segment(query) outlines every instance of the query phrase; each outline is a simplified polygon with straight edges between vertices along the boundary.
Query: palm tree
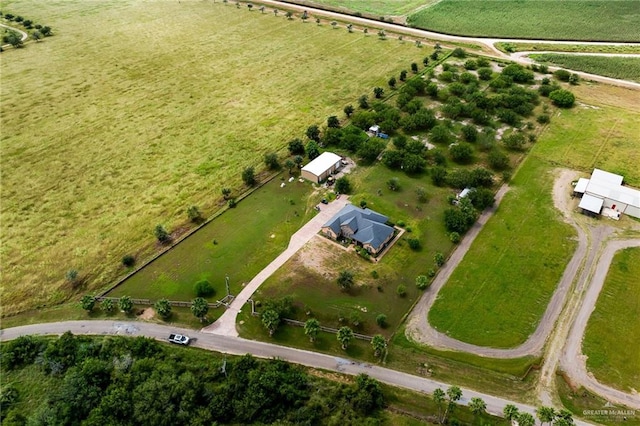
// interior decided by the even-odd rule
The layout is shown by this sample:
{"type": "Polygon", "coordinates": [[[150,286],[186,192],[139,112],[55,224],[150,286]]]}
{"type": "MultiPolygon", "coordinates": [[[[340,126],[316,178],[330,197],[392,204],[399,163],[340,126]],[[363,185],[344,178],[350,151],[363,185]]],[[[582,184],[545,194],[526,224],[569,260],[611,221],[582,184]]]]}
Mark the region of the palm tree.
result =
{"type": "Polygon", "coordinates": [[[201,297],[197,297],[192,301],[191,310],[194,316],[200,319],[201,322],[203,322],[205,318],[209,308],[208,303],[205,299],[201,297]]]}
{"type": "Polygon", "coordinates": [[[535,419],[531,414],[524,412],[518,414],[515,419],[518,423],[519,426],[535,426],[535,419]]]}
{"type": "Polygon", "coordinates": [[[503,412],[504,416],[507,420],[511,421],[512,420],[516,420],[519,414],[519,410],[518,409],[515,405],[511,404],[508,404],[504,407],[503,412]]]}
{"type": "Polygon", "coordinates": [[[261,319],[263,324],[267,329],[269,331],[269,335],[272,336],[277,329],[279,325],[280,321],[280,317],[278,313],[274,310],[270,309],[265,311],[261,314],[261,319]]]}
{"type": "Polygon", "coordinates": [[[447,407],[445,411],[444,418],[446,422],[448,416],[454,409],[456,405],[456,402],[460,400],[462,396],[462,392],[460,388],[456,386],[452,386],[447,389],[446,393],[448,398],[448,402],[447,407]]]}
{"type": "Polygon", "coordinates": [[[477,397],[472,397],[470,401],[469,406],[474,416],[479,416],[486,412],[486,404],[481,398],[477,397]]]}
{"type": "Polygon", "coordinates": [[[374,355],[377,357],[381,357],[384,353],[385,352],[387,347],[387,343],[383,336],[378,334],[374,336],[371,342],[371,344],[374,350],[374,355]]]}
{"type": "Polygon", "coordinates": [[[441,388],[437,388],[433,393],[433,399],[436,404],[438,408],[438,422],[442,424],[444,422],[443,413],[443,408],[446,394],[445,393],[441,388]]]}
{"type": "Polygon", "coordinates": [[[337,335],[337,340],[341,343],[343,351],[344,350],[346,350],[350,342],[353,338],[354,337],[353,332],[349,327],[345,326],[339,329],[337,335]]]}
{"type": "Polygon", "coordinates": [[[353,286],[354,282],[354,277],[353,273],[349,271],[344,270],[339,273],[339,276],[337,280],[338,285],[342,291],[347,291],[353,286]]]}
{"type": "Polygon", "coordinates": [[[304,329],[305,335],[309,336],[310,342],[314,342],[320,330],[320,324],[318,320],[314,318],[310,318],[312,319],[307,320],[304,325],[304,329]]]}
{"type": "Polygon", "coordinates": [[[168,319],[171,315],[172,307],[171,308],[171,303],[166,299],[162,299],[158,301],[154,304],[154,308],[160,317],[164,319],[168,319]]]}
{"type": "Polygon", "coordinates": [[[551,407],[540,406],[536,411],[537,416],[541,423],[542,424],[547,423],[551,424],[552,423],[556,416],[555,408],[551,407]]]}

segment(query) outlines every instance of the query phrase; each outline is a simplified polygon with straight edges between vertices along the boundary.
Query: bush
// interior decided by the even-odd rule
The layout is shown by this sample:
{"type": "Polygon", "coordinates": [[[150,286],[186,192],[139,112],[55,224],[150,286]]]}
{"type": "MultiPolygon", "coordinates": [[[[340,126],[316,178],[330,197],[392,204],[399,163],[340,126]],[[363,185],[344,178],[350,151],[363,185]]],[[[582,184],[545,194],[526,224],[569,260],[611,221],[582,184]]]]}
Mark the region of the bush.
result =
{"type": "Polygon", "coordinates": [[[202,216],[197,206],[193,205],[194,206],[190,206],[187,210],[187,213],[189,220],[195,223],[200,221],[202,220],[202,216]]]}
{"type": "Polygon", "coordinates": [[[489,164],[492,169],[499,171],[503,170],[509,167],[509,160],[508,156],[498,149],[494,149],[489,153],[488,160],[489,164]]]}
{"type": "Polygon", "coordinates": [[[547,124],[550,122],[550,118],[548,114],[541,114],[536,119],[539,124],[547,124]]]}
{"type": "Polygon", "coordinates": [[[208,280],[204,279],[199,281],[195,283],[194,287],[194,291],[197,297],[207,297],[211,296],[215,294],[215,290],[211,284],[208,280]]]}
{"type": "Polygon", "coordinates": [[[410,248],[415,251],[419,250],[421,248],[421,244],[419,240],[416,238],[410,238],[407,240],[410,248]]]}
{"type": "Polygon", "coordinates": [[[402,284],[399,284],[396,290],[396,294],[400,297],[405,297],[407,293],[406,286],[402,284]]]}
{"type": "Polygon", "coordinates": [[[524,135],[521,133],[513,133],[503,138],[503,142],[506,147],[511,150],[522,150],[526,142],[524,135]]]}
{"type": "Polygon", "coordinates": [[[265,154],[264,161],[266,166],[271,170],[276,170],[280,168],[280,164],[276,153],[267,153],[269,154],[265,154]]]}
{"type": "Polygon", "coordinates": [[[159,242],[161,243],[165,243],[169,241],[170,240],[170,236],[168,232],[164,227],[163,225],[159,224],[155,226],[154,233],[154,234],[159,242]]]}
{"type": "Polygon", "coordinates": [[[159,316],[164,320],[168,319],[171,315],[172,309],[171,303],[166,299],[162,299],[157,301],[154,305],[154,309],[159,316]]]}
{"type": "Polygon", "coordinates": [[[559,69],[553,73],[555,78],[559,80],[564,82],[568,82],[571,76],[571,73],[566,70],[562,69],[559,69]]]}
{"type": "Polygon", "coordinates": [[[461,241],[461,237],[459,233],[457,232],[451,232],[449,235],[450,241],[455,244],[457,244],[461,241]]]}
{"type": "Polygon", "coordinates": [[[476,142],[478,136],[478,132],[475,126],[470,125],[466,125],[462,127],[461,131],[464,138],[467,142],[472,142],[470,143],[476,142]]]}
{"type": "Polygon", "coordinates": [[[107,313],[111,313],[113,311],[114,307],[114,305],[113,300],[109,299],[104,299],[101,303],[100,308],[103,312],[107,313]]]}
{"type": "Polygon", "coordinates": [[[423,275],[419,275],[416,279],[416,284],[417,288],[421,290],[425,290],[429,285],[429,279],[427,276],[423,275]]]}
{"type": "Polygon", "coordinates": [[[434,167],[431,171],[431,175],[432,183],[436,186],[440,187],[444,186],[447,180],[447,170],[443,167],[437,166],[439,167],[434,167]]]}
{"type": "Polygon", "coordinates": [[[464,63],[464,68],[468,70],[476,70],[478,67],[477,61],[470,59],[464,63]]]}
{"type": "Polygon", "coordinates": [[[382,328],[386,328],[387,326],[387,316],[384,314],[380,314],[376,316],[376,322],[378,326],[382,328]]]}
{"type": "Polygon", "coordinates": [[[341,194],[349,194],[351,191],[351,185],[349,179],[345,176],[342,177],[336,180],[336,182],[335,187],[337,192],[341,194]]]}
{"type": "Polygon", "coordinates": [[[251,186],[255,185],[256,182],[255,171],[254,167],[250,166],[244,169],[241,176],[243,181],[247,186],[251,186]]]}
{"type": "Polygon", "coordinates": [[[553,104],[561,108],[570,108],[574,105],[575,97],[573,93],[569,91],[563,89],[559,89],[554,91],[549,94],[549,98],[552,100],[553,104]]]}
{"type": "Polygon", "coordinates": [[[437,266],[440,267],[445,264],[445,258],[443,254],[444,253],[438,252],[434,255],[434,261],[437,266]]]}
{"type": "Polygon", "coordinates": [[[304,145],[301,139],[297,138],[292,140],[288,143],[288,148],[289,152],[293,155],[303,155],[305,154],[305,150],[304,145]]]}
{"type": "Polygon", "coordinates": [[[393,191],[398,191],[400,188],[399,180],[397,177],[393,177],[387,181],[387,185],[390,190],[393,191]]]}
{"type": "Polygon", "coordinates": [[[493,70],[491,68],[485,67],[487,68],[482,68],[478,69],[478,75],[480,79],[486,81],[491,80],[493,74],[493,70]]]}
{"type": "Polygon", "coordinates": [[[354,283],[354,277],[353,273],[349,271],[344,270],[339,273],[339,275],[337,281],[337,283],[339,287],[342,291],[347,291],[351,289],[353,287],[354,283]]]}
{"type": "Polygon", "coordinates": [[[457,58],[464,58],[466,57],[466,53],[464,49],[458,47],[453,50],[452,55],[453,56],[457,58]]]}
{"type": "Polygon", "coordinates": [[[466,143],[458,143],[451,146],[449,150],[452,159],[456,162],[461,164],[465,164],[471,161],[473,151],[470,145],[466,143]]]}
{"type": "Polygon", "coordinates": [[[132,255],[128,254],[128,255],[123,256],[122,260],[122,264],[126,267],[130,267],[134,266],[135,262],[135,257],[132,255]]]}

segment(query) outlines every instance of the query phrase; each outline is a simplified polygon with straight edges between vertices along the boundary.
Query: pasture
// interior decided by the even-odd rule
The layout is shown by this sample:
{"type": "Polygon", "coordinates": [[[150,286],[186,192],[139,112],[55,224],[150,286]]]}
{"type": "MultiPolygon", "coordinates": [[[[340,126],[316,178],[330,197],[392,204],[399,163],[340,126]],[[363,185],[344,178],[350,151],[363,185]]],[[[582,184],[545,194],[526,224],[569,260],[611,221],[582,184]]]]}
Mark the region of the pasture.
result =
{"type": "Polygon", "coordinates": [[[583,343],[583,352],[587,357],[587,368],[600,381],[626,392],[637,390],[640,382],[640,352],[629,348],[638,347],[640,340],[640,322],[636,320],[640,315],[640,279],[640,248],[626,248],[615,255],[595,308],[588,322],[583,343]]]}
{"type": "Polygon", "coordinates": [[[471,36],[560,40],[609,41],[640,41],[640,10],[636,1],[632,0],[609,1],[604,0],[556,1],[551,4],[547,2],[530,0],[490,0],[476,1],[454,0],[443,0],[433,6],[419,11],[409,16],[408,23],[415,27],[452,34],[471,36]]]}
{"type": "Polygon", "coordinates": [[[271,151],[283,152],[288,140],[301,135],[309,124],[322,124],[328,115],[341,115],[342,108],[408,65],[430,53],[413,45],[333,28],[327,22],[316,24],[269,13],[212,2],[88,2],[84,1],[38,2],[25,0],[6,3],[2,8],[52,25],[55,36],[21,50],[8,50],[2,54],[1,116],[3,125],[1,149],[3,172],[1,225],[3,277],[2,284],[3,315],[62,302],[77,294],[105,288],[126,272],[119,262],[125,254],[134,254],[140,262],[157,251],[152,229],[162,222],[171,232],[187,225],[186,208],[196,204],[206,217],[219,207],[221,187],[240,188],[240,171],[251,164],[260,168],[264,154],[271,151]],[[87,286],[74,290],[65,280],[66,271],[76,268],[87,286]]]}
{"type": "Polygon", "coordinates": [[[530,55],[530,57],[540,63],[558,66],[573,70],[586,72],[605,76],[620,79],[630,80],[640,82],[640,56],[636,57],[608,57],[556,54],[547,53],[541,54],[530,55]]]}

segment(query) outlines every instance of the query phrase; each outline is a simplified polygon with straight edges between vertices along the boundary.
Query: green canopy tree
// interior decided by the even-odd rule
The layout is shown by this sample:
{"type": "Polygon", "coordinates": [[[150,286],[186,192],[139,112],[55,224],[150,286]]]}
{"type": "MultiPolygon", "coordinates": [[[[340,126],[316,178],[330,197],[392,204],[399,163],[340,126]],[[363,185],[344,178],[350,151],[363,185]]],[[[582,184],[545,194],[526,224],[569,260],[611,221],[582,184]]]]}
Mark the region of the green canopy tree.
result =
{"type": "Polygon", "coordinates": [[[337,283],[338,285],[342,291],[347,291],[351,289],[353,287],[354,283],[354,274],[350,271],[344,270],[339,273],[339,275],[337,279],[337,283]]]}
{"type": "Polygon", "coordinates": [[[517,420],[519,414],[519,410],[518,409],[515,405],[511,404],[507,404],[504,408],[503,410],[503,414],[506,419],[510,421],[515,420],[517,420]]]}
{"type": "Polygon", "coordinates": [[[90,295],[86,295],[82,297],[81,303],[82,309],[86,310],[88,313],[92,312],[95,306],[96,302],[96,300],[94,296],[90,295]]]}
{"type": "Polygon", "coordinates": [[[541,406],[536,409],[536,414],[542,425],[543,424],[547,423],[551,424],[556,417],[556,412],[554,408],[545,406],[541,406]]]}
{"type": "Polygon", "coordinates": [[[130,297],[125,295],[120,298],[118,302],[118,306],[120,310],[121,311],[128,314],[129,313],[133,310],[133,303],[130,297]]]}
{"type": "Polygon", "coordinates": [[[476,417],[481,415],[485,413],[486,411],[486,404],[484,400],[478,397],[472,397],[469,403],[469,407],[474,415],[476,417]]]}
{"type": "Polygon", "coordinates": [[[523,413],[519,413],[516,418],[517,421],[519,426],[535,426],[535,419],[531,414],[524,412],[523,413]]]}
{"type": "Polygon", "coordinates": [[[156,312],[162,318],[166,320],[167,319],[171,316],[172,307],[170,302],[166,299],[160,299],[154,304],[154,308],[156,312]]]}

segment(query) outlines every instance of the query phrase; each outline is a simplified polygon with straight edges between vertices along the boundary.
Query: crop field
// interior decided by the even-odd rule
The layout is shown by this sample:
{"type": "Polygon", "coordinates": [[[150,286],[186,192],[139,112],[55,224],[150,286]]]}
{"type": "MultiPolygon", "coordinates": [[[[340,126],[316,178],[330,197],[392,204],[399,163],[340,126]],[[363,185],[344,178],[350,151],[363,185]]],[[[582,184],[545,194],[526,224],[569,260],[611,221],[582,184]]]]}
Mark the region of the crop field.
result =
{"type": "Polygon", "coordinates": [[[1,289],[4,315],[33,307],[60,303],[75,293],[106,287],[126,272],[119,262],[126,253],[143,260],[157,251],[152,230],[161,222],[171,231],[187,223],[186,208],[196,204],[206,217],[218,208],[221,187],[240,188],[240,171],[247,165],[260,166],[265,152],[283,151],[289,138],[302,135],[307,126],[324,122],[328,115],[341,115],[342,108],[404,67],[431,52],[413,45],[333,28],[326,21],[320,25],[269,13],[210,2],[75,1],[53,2],[15,1],[3,3],[4,10],[50,24],[56,36],[2,54],[1,116],[3,125],[1,151],[3,172],[1,225],[3,277],[1,289]],[[88,287],[72,290],[64,277],[70,269],[77,269],[88,287]]]}
{"type": "Polygon", "coordinates": [[[583,352],[587,357],[587,368],[600,381],[627,392],[637,391],[640,380],[640,352],[629,348],[638,347],[640,340],[640,323],[637,319],[640,313],[640,248],[628,248],[617,253],[613,260],[602,291],[587,326],[583,343],[583,352]]]}
{"type": "Polygon", "coordinates": [[[640,45],[612,45],[590,44],[576,44],[564,43],[560,44],[542,43],[523,43],[499,42],[494,45],[502,51],[507,52],[510,48],[510,52],[533,51],[573,52],[584,53],[607,53],[630,54],[640,54],[640,45]]]}
{"type": "Polygon", "coordinates": [[[311,1],[303,0],[295,0],[294,3],[314,5],[320,5],[348,10],[354,12],[368,13],[373,15],[388,16],[405,15],[415,10],[420,7],[437,2],[439,0],[347,0],[315,0],[311,1]]]}
{"type": "Polygon", "coordinates": [[[530,55],[531,58],[541,63],[549,64],[567,68],[568,69],[596,74],[614,78],[629,80],[640,82],[640,55],[637,57],[601,57],[597,56],[553,54],[540,54],[530,55]]]}
{"type": "Polygon", "coordinates": [[[556,1],[552,2],[529,0],[489,0],[477,1],[455,0],[443,0],[432,7],[421,10],[408,17],[408,22],[415,27],[446,33],[473,36],[562,40],[607,41],[640,41],[640,8],[635,0],[608,1],[604,0],[556,1]]]}

